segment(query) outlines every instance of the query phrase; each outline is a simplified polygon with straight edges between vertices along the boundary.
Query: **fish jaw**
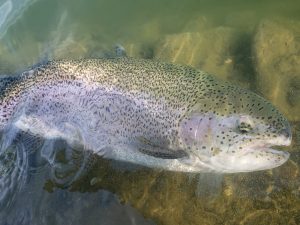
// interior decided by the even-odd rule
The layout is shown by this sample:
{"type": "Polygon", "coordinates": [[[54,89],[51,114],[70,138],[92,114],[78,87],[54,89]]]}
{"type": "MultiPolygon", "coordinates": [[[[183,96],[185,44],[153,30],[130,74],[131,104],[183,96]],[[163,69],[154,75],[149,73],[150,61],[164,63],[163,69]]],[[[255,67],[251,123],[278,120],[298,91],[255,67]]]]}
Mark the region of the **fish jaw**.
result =
{"type": "Polygon", "coordinates": [[[249,152],[239,157],[228,155],[220,156],[212,158],[210,162],[213,166],[214,170],[221,173],[231,173],[248,172],[266,170],[275,168],[280,166],[286,162],[289,158],[290,154],[287,152],[280,151],[269,148],[262,148],[260,149],[255,149],[260,153],[249,152]]]}
{"type": "Polygon", "coordinates": [[[286,162],[289,158],[290,154],[288,152],[275,149],[271,146],[286,146],[290,145],[291,141],[290,137],[280,137],[275,140],[268,142],[262,142],[247,146],[242,151],[237,154],[230,152],[223,152],[215,156],[210,158],[210,163],[216,172],[225,173],[231,173],[248,172],[266,170],[275,168],[280,166],[286,162]]]}
{"type": "Polygon", "coordinates": [[[290,154],[287,152],[275,150],[276,149],[265,147],[257,147],[255,150],[246,152],[244,155],[240,156],[233,155],[231,154],[221,153],[213,157],[205,156],[196,154],[192,154],[187,158],[176,160],[180,163],[176,167],[178,171],[182,171],[196,173],[203,172],[218,173],[222,174],[250,172],[266,170],[275,168],[280,166],[286,162],[289,158],[290,154]]]}

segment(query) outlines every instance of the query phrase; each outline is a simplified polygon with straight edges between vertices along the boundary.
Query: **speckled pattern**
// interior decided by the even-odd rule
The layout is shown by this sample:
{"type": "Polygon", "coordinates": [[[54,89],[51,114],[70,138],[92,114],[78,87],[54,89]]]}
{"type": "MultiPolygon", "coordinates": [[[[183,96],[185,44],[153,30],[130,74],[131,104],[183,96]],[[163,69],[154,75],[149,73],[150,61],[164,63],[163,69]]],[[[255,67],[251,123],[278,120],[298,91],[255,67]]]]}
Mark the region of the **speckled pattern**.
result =
{"type": "Polygon", "coordinates": [[[24,130],[47,138],[64,137],[71,144],[80,142],[85,148],[110,158],[118,159],[153,167],[159,167],[171,170],[188,171],[206,171],[229,172],[258,170],[270,168],[281,165],[288,157],[287,153],[272,151],[254,151],[254,149],[267,149],[273,145],[288,145],[291,140],[290,126],[281,113],[268,102],[256,94],[217,80],[208,74],[186,66],[175,65],[156,61],[132,59],[125,58],[79,60],[67,61],[54,61],[25,72],[19,77],[6,80],[0,87],[1,96],[0,125],[2,129],[13,124],[24,130]],[[252,168],[228,165],[229,161],[236,164],[237,156],[242,162],[247,150],[247,161],[262,159],[266,161],[263,166],[247,165],[246,167],[257,166],[252,168]]]}

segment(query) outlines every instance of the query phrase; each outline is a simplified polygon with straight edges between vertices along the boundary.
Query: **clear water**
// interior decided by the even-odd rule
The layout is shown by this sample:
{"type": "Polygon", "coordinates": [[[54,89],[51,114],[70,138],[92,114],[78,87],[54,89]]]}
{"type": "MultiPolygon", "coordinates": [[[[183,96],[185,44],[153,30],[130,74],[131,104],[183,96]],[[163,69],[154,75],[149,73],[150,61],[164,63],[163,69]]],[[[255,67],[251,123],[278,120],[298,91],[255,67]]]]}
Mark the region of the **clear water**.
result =
{"type": "MultiPolygon", "coordinates": [[[[108,162],[99,158],[93,158],[93,163],[87,173],[83,172],[83,176],[75,177],[76,169],[84,156],[73,152],[71,164],[63,146],[59,142],[55,156],[45,156],[52,159],[52,164],[30,150],[34,146],[24,146],[19,143],[26,143],[26,139],[17,141],[7,148],[8,154],[0,159],[0,174],[9,174],[8,178],[0,176],[0,224],[180,224],[300,224],[300,104],[300,3],[296,0],[281,1],[277,0],[254,1],[232,0],[187,0],[183,1],[165,0],[84,0],[25,0],[0,0],[0,74],[15,74],[31,66],[50,59],[65,58],[82,58],[104,56],[111,54],[113,47],[118,44],[124,47],[130,56],[157,59],[192,65],[243,86],[263,95],[275,104],[289,119],[293,126],[293,142],[291,147],[284,149],[291,153],[291,159],[281,167],[269,171],[241,174],[224,175],[202,174],[194,175],[131,167],[115,162],[108,162]],[[283,71],[284,79],[275,71],[283,71]]],[[[0,145],[4,146],[8,141],[3,137],[0,145]]]]}

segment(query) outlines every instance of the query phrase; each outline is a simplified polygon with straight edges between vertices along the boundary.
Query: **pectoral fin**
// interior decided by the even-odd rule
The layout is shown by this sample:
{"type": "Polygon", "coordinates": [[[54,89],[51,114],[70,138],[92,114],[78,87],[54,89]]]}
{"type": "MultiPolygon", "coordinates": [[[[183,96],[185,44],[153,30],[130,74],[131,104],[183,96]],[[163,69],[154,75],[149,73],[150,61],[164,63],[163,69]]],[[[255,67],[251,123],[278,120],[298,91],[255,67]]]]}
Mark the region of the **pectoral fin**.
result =
{"type": "Polygon", "coordinates": [[[176,159],[186,157],[189,155],[183,150],[177,149],[170,149],[168,146],[162,145],[161,146],[151,142],[143,137],[139,137],[137,143],[137,147],[139,151],[140,152],[147,155],[158,158],[165,159],[176,159]]]}

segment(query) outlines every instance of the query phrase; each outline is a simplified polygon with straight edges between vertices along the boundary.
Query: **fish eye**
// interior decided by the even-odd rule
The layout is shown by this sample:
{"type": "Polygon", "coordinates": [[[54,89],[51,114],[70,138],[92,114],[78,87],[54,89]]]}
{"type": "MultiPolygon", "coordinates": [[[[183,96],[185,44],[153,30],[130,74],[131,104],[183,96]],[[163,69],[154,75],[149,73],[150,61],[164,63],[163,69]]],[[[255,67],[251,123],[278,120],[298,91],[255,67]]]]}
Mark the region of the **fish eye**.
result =
{"type": "Polygon", "coordinates": [[[251,124],[243,122],[241,122],[238,126],[238,131],[243,134],[245,134],[251,132],[252,128],[251,124]]]}

